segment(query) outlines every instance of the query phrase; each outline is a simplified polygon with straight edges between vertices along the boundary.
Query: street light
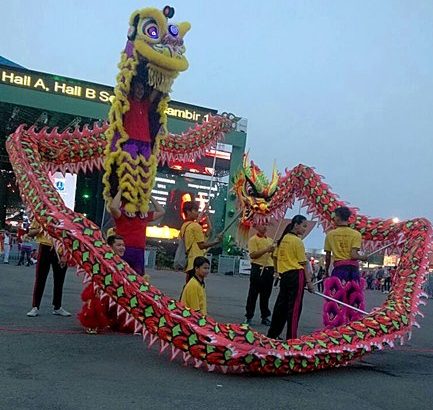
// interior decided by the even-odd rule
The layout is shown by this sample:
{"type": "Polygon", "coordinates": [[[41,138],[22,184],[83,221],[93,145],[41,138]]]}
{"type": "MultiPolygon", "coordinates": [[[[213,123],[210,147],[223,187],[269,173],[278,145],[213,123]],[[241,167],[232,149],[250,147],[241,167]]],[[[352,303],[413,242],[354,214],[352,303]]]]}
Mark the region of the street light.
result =
{"type": "Polygon", "coordinates": [[[392,220],[393,223],[398,223],[400,221],[398,217],[393,217],[392,220]]]}

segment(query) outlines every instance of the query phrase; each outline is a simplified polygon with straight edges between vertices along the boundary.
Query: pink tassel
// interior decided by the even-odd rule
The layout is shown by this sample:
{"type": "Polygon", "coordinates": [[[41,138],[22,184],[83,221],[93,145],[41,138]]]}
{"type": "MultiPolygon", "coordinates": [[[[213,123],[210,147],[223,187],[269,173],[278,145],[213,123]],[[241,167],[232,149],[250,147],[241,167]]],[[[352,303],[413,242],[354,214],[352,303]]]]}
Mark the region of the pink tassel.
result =
{"type": "Polygon", "coordinates": [[[124,324],[126,326],[127,326],[134,320],[136,319],[131,315],[127,313],[126,316],[126,320],[124,324]]]}
{"type": "Polygon", "coordinates": [[[176,347],[172,345],[171,348],[171,359],[169,360],[173,361],[180,352],[180,350],[176,348],[176,347]]]}
{"type": "Polygon", "coordinates": [[[169,345],[169,343],[165,341],[161,340],[160,341],[160,354],[162,354],[166,349],[169,345]]]}
{"type": "Polygon", "coordinates": [[[191,357],[191,356],[188,352],[184,352],[183,355],[183,360],[185,365],[187,365],[189,360],[191,357]]]}
{"type": "Polygon", "coordinates": [[[117,307],[117,317],[120,318],[120,316],[124,313],[125,313],[124,309],[119,305],[117,307]]]}
{"type": "Polygon", "coordinates": [[[158,336],[156,335],[151,335],[150,338],[149,344],[148,345],[149,350],[158,339],[158,336]]]}
{"type": "Polygon", "coordinates": [[[143,325],[137,320],[135,322],[134,334],[138,334],[141,333],[142,329],[143,329],[143,325]]]}
{"type": "Polygon", "coordinates": [[[194,367],[198,368],[201,367],[203,362],[201,360],[197,359],[195,359],[194,362],[195,362],[194,367]]]}

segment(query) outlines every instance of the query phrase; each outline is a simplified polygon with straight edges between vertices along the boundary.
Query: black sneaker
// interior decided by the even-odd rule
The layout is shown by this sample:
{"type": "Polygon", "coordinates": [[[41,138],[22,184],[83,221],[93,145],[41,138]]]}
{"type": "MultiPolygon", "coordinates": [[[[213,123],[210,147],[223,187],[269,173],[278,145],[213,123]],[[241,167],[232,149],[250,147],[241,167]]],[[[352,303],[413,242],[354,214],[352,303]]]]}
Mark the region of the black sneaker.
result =
{"type": "Polygon", "coordinates": [[[270,326],[271,325],[271,321],[267,318],[263,319],[262,318],[261,324],[262,324],[266,326],[270,326]]]}
{"type": "Polygon", "coordinates": [[[252,319],[245,319],[242,323],[242,324],[251,325],[252,325],[252,319]]]}

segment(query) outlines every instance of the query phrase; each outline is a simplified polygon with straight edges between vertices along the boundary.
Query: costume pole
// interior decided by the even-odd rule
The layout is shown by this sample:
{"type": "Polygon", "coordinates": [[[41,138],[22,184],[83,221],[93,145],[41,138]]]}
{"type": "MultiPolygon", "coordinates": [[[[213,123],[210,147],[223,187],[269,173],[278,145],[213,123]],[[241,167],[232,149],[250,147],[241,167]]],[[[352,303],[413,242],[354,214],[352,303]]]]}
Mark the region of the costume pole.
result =
{"type": "Polygon", "coordinates": [[[210,202],[210,195],[213,187],[213,183],[215,175],[216,169],[215,170],[216,164],[216,145],[214,148],[214,155],[212,167],[213,170],[210,182],[208,197],[209,199],[209,204],[210,202]]]}
{"type": "Polygon", "coordinates": [[[368,253],[368,257],[369,257],[382,251],[383,250],[384,250],[392,246],[393,245],[395,244],[392,243],[387,245],[386,245],[376,250],[369,254],[368,253]]]}
{"type": "Polygon", "coordinates": [[[340,301],[330,296],[328,296],[320,292],[314,291],[316,292],[311,292],[314,294],[326,299],[336,302],[336,303],[351,309],[356,311],[365,315],[369,315],[367,314],[369,313],[350,305],[340,301]]]}
{"type": "Polygon", "coordinates": [[[238,218],[242,215],[242,211],[240,211],[234,218],[224,229],[221,233],[221,235],[224,235],[228,230],[236,221],[237,223],[238,218]]]}
{"type": "Polygon", "coordinates": [[[213,189],[213,183],[215,175],[216,159],[216,145],[214,148],[214,156],[213,160],[212,169],[213,170],[210,182],[208,194],[208,202],[206,206],[203,209],[198,218],[199,222],[200,221],[206,211],[207,208],[208,210],[210,206],[212,187],[213,189]]]}
{"type": "Polygon", "coordinates": [[[101,224],[101,229],[103,232],[104,228],[104,224],[106,209],[106,204],[104,204],[102,217],[101,224]]]}

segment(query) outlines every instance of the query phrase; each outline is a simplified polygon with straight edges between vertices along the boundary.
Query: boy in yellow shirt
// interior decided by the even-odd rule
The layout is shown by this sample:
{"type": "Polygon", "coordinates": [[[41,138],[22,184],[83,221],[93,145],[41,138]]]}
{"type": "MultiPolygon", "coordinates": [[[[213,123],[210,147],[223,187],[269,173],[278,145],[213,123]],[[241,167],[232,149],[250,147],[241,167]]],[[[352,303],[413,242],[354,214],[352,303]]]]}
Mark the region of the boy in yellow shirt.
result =
{"type": "MultiPolygon", "coordinates": [[[[333,268],[331,277],[335,279],[325,281],[325,294],[334,297],[343,302],[362,309],[365,304],[363,290],[360,282],[359,261],[366,261],[369,256],[360,254],[362,242],[362,237],[359,232],[349,227],[349,219],[351,215],[351,210],[346,207],[340,207],[335,210],[335,215],[334,220],[336,228],[328,232],[326,236],[324,248],[326,255],[325,275],[329,277],[329,270],[332,256],[333,260],[333,268]],[[332,295],[331,287],[335,288],[335,285],[343,290],[332,295]]],[[[346,308],[342,308],[337,310],[334,302],[325,302],[323,315],[324,325],[328,327],[340,325],[354,319],[354,311],[346,308]]]]}
{"type": "Polygon", "coordinates": [[[209,275],[210,265],[208,259],[203,256],[200,256],[195,258],[193,265],[193,273],[190,280],[188,282],[184,287],[181,297],[181,301],[188,307],[199,312],[203,315],[207,315],[207,302],[204,279],[209,275]]]}
{"type": "Polygon", "coordinates": [[[196,221],[199,215],[199,206],[193,201],[184,203],[183,209],[186,219],[180,230],[180,236],[184,239],[187,256],[187,265],[185,270],[187,275],[187,282],[194,273],[194,262],[195,258],[205,255],[206,250],[219,244],[222,239],[222,235],[220,233],[214,241],[205,241],[205,237],[202,226],[196,221]]]}

